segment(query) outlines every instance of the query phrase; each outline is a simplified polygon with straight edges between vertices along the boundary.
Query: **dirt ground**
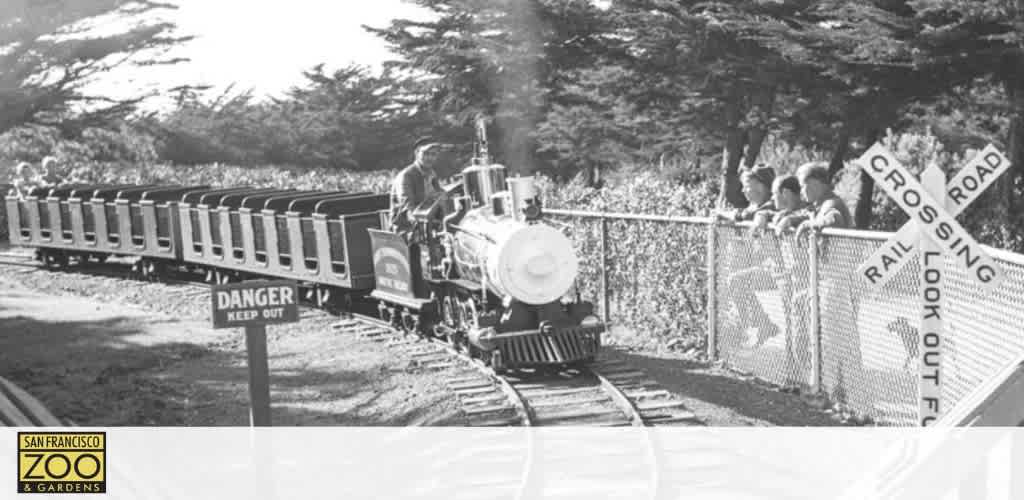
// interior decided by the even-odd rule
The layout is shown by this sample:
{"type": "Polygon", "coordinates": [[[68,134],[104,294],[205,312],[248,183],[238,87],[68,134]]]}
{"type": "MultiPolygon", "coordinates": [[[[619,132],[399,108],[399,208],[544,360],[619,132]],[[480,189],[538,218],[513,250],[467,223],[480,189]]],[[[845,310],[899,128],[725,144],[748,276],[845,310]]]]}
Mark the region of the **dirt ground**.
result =
{"type": "MultiPolygon", "coordinates": [[[[244,337],[238,329],[214,330],[209,327],[209,293],[197,288],[0,265],[0,375],[25,388],[61,417],[82,425],[136,426],[141,425],[194,426],[248,425],[248,400],[244,337]]],[[[320,311],[306,310],[300,323],[268,327],[274,425],[465,425],[454,397],[442,383],[453,373],[414,371],[409,361],[384,346],[329,327],[336,319],[320,311]]],[[[687,402],[691,409],[711,426],[805,426],[838,425],[832,415],[806,405],[797,397],[747,380],[727,371],[680,356],[619,348],[607,349],[605,356],[626,360],[687,402]]]]}
{"type": "MultiPolygon", "coordinates": [[[[211,330],[208,319],[184,316],[173,312],[197,301],[208,305],[208,293],[190,297],[166,290],[167,286],[37,271],[28,273],[0,265],[0,374],[34,395],[60,417],[80,425],[125,426],[153,425],[174,426],[248,425],[248,387],[244,335],[237,329],[211,330]],[[160,303],[161,307],[138,307],[123,301],[127,296],[160,303]],[[42,294],[39,288],[64,295],[42,294]],[[79,294],[93,294],[94,298],[75,297],[79,294]]],[[[307,311],[299,324],[267,327],[270,358],[272,415],[274,425],[463,425],[454,399],[443,385],[444,372],[420,373],[408,371],[408,361],[389,356],[382,346],[330,328],[336,319],[318,311],[307,311]]]]}

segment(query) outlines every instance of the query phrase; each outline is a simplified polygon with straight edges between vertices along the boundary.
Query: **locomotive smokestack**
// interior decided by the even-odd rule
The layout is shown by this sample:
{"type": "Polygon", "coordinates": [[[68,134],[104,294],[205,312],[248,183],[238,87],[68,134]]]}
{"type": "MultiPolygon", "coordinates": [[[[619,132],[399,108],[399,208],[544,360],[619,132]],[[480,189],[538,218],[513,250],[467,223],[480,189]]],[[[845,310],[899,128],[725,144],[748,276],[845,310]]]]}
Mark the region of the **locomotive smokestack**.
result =
{"type": "Polygon", "coordinates": [[[487,119],[485,115],[481,114],[477,116],[476,123],[476,133],[477,137],[476,154],[474,158],[473,164],[478,165],[487,165],[492,163],[489,152],[487,137],[487,119]]]}

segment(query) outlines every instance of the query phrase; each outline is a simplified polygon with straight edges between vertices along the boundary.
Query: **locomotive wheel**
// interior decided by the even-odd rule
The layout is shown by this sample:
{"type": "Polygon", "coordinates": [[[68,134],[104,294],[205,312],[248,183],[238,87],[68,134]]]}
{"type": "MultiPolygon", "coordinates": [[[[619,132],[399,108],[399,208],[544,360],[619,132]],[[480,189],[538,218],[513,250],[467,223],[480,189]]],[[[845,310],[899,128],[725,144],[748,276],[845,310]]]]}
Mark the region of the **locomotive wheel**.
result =
{"type": "Polygon", "coordinates": [[[60,252],[46,251],[48,252],[43,253],[43,262],[46,268],[66,268],[68,265],[68,256],[60,252]]]}
{"type": "Polygon", "coordinates": [[[161,281],[166,271],[166,267],[163,262],[155,261],[149,261],[144,264],[144,274],[149,281],[156,282],[161,281]]]}

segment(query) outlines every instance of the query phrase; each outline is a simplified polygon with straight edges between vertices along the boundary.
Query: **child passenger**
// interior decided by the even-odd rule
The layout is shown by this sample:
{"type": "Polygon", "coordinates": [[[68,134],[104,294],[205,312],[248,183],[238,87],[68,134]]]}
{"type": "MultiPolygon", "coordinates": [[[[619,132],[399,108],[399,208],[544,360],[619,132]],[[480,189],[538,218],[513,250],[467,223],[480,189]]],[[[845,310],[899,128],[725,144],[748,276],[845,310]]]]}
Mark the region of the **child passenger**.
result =
{"type": "Polygon", "coordinates": [[[26,162],[23,162],[18,164],[15,170],[15,177],[13,181],[13,185],[12,194],[19,196],[21,199],[25,199],[29,194],[37,185],[35,179],[35,174],[30,164],[26,162]]]}

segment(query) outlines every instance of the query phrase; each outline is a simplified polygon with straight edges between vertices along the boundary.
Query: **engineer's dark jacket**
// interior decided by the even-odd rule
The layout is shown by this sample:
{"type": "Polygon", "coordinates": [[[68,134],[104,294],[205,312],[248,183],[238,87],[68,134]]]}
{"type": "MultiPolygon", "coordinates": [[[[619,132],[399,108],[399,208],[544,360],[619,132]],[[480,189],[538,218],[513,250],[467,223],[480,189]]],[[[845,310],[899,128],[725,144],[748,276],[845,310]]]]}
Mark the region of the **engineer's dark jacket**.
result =
{"type": "Polygon", "coordinates": [[[412,227],[411,212],[425,200],[430,193],[443,190],[436,175],[430,175],[428,181],[428,175],[419,165],[414,163],[401,170],[394,179],[391,191],[391,216],[392,226],[397,230],[404,230],[412,227]]]}

